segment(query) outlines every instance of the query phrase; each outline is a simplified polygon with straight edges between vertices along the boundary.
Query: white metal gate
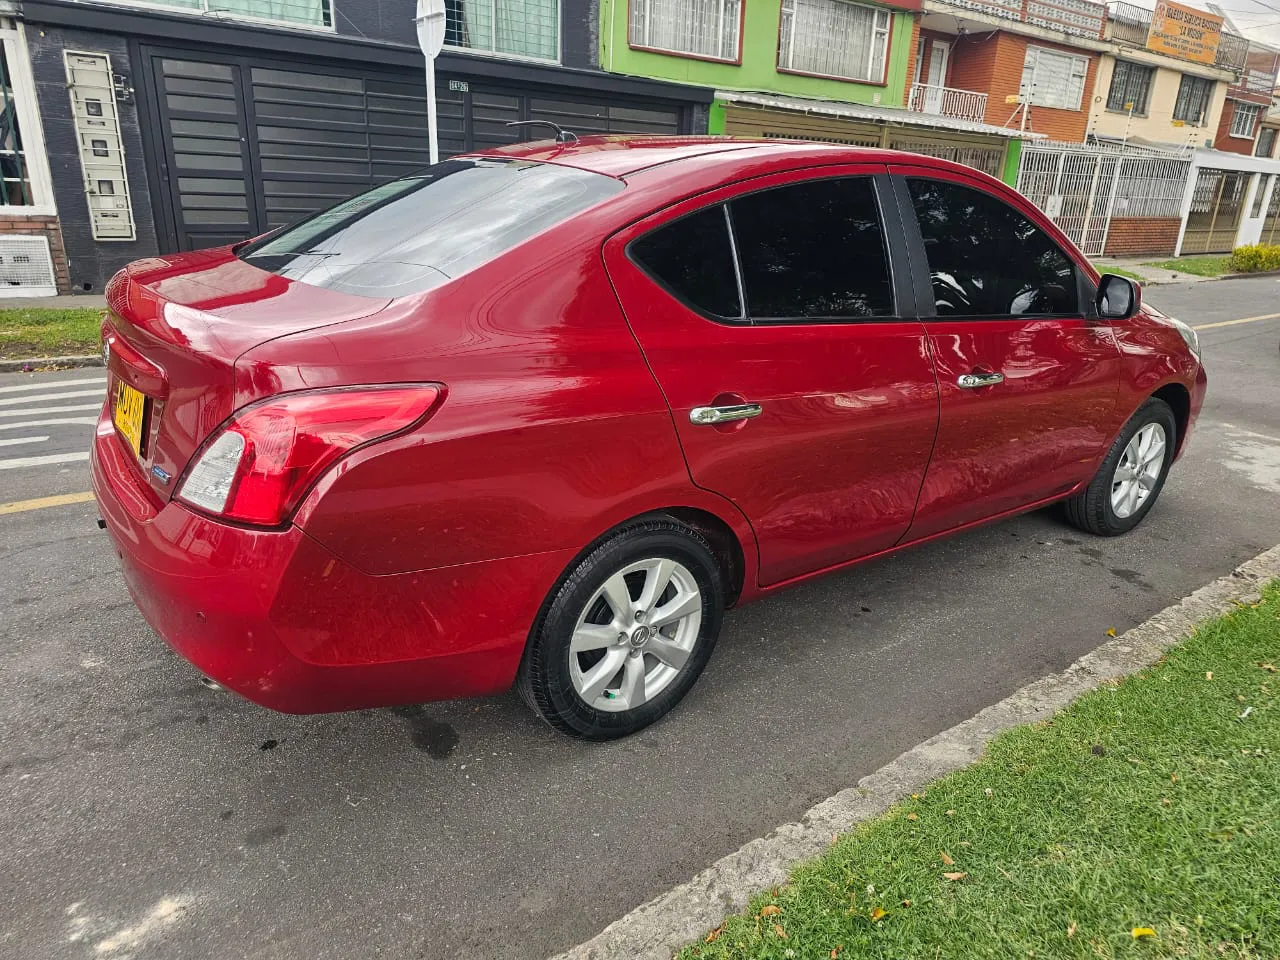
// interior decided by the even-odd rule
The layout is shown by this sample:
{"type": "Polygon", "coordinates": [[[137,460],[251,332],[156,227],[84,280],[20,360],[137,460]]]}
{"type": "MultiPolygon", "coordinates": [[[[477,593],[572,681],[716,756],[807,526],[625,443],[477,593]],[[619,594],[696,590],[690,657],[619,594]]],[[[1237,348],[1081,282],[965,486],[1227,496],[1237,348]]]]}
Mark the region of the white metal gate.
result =
{"type": "Polygon", "coordinates": [[[1039,142],[1023,144],[1017,188],[1044,211],[1087,256],[1103,255],[1112,217],[1178,217],[1191,165],[1191,152],[1140,147],[1039,142]]]}

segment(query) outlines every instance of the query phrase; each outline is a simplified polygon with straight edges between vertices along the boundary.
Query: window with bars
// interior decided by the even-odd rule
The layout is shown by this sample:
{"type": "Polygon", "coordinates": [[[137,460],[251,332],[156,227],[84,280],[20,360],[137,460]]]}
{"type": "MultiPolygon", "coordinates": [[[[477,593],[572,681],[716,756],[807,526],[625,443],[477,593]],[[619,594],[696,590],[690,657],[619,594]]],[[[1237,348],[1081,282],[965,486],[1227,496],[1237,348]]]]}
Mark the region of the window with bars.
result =
{"type": "Polygon", "coordinates": [[[1214,81],[1207,79],[1183,74],[1173,112],[1173,119],[1197,126],[1204,126],[1209,104],[1213,92],[1214,81]]]}
{"type": "Polygon", "coordinates": [[[1146,116],[1151,85],[1154,74],[1154,68],[1126,61],[1116,61],[1106,104],[1108,110],[1127,112],[1131,110],[1135,115],[1146,116]]]}
{"type": "Polygon", "coordinates": [[[40,123],[31,68],[21,24],[8,18],[0,18],[0,207],[20,208],[21,213],[52,213],[53,202],[50,178],[40,123]]]}
{"type": "Polygon", "coordinates": [[[888,10],[840,0],[782,0],[778,63],[780,69],[823,76],[880,83],[884,83],[891,15],[888,10]]]}
{"type": "MultiPolygon", "coordinates": [[[[199,14],[223,15],[254,20],[294,25],[329,28],[333,26],[331,0],[145,0],[146,5],[156,5],[199,14]]],[[[117,0],[128,4],[131,0],[117,0]]]]}
{"type": "Polygon", "coordinates": [[[1027,47],[1020,89],[1020,93],[1024,103],[1051,108],[1070,110],[1080,110],[1090,58],[1071,55],[1040,47],[1027,47]]]}
{"type": "Polygon", "coordinates": [[[1253,138],[1255,127],[1262,108],[1258,105],[1235,102],[1230,132],[1231,136],[1249,139],[1253,138]]]}
{"type": "Polygon", "coordinates": [[[739,37],[742,0],[630,0],[629,43],[633,46],[681,54],[736,62],[739,57],[739,37]]]}
{"type": "Polygon", "coordinates": [[[452,47],[488,53],[555,61],[559,61],[559,0],[446,0],[446,21],[445,44],[452,47]]]}
{"type": "Polygon", "coordinates": [[[1255,156],[1267,158],[1271,157],[1274,149],[1277,133],[1276,128],[1271,127],[1267,127],[1260,130],[1255,150],[1255,156]]]}

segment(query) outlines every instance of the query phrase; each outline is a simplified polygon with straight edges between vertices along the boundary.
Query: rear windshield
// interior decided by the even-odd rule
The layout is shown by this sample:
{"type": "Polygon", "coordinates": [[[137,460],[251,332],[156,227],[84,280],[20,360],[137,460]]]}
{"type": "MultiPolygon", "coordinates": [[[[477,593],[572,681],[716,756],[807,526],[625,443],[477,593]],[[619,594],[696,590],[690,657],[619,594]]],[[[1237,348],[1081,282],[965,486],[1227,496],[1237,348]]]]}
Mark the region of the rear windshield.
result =
{"type": "Polygon", "coordinates": [[[595,173],[548,164],[487,158],[447,160],[411,177],[383,184],[239,250],[240,258],[260,268],[308,284],[366,296],[397,297],[426,291],[481,265],[536,234],[623,190],[621,181],[595,173]]]}

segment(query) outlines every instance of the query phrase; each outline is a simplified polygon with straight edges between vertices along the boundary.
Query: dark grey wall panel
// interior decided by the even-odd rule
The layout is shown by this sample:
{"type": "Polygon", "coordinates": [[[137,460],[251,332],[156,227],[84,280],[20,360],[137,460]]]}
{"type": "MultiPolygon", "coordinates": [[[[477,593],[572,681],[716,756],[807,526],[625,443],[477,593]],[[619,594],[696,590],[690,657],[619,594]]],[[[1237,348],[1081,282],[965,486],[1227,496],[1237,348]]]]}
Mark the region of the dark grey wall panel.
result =
{"type": "Polygon", "coordinates": [[[106,279],[128,262],[158,253],[136,102],[118,102],[119,119],[137,239],[131,242],[116,241],[100,242],[93,239],[65,73],[64,50],[109,54],[114,74],[127,76],[133,84],[134,72],[125,37],[43,25],[28,25],[27,37],[58,212],[69,262],[70,281],[74,290],[100,292],[106,279]]]}

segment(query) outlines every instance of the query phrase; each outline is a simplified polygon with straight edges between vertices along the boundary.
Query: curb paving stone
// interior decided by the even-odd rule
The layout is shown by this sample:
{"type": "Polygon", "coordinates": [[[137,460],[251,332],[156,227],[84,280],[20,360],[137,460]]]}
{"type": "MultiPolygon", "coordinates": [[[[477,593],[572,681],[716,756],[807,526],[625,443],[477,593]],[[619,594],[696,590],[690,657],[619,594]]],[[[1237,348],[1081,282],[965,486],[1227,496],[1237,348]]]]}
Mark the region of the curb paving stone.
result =
{"type": "Polygon", "coordinates": [[[17,359],[0,359],[0,373],[24,372],[25,368],[30,366],[33,372],[45,370],[52,368],[58,369],[103,366],[103,358],[100,354],[71,356],[17,359]]]}
{"type": "Polygon", "coordinates": [[[1169,647],[1190,635],[1200,624],[1230,611],[1236,603],[1257,602],[1262,584],[1280,576],[1279,544],[1075,661],[1064,671],[1033,682],[975,716],[923,742],[850,787],[815,805],[797,822],[789,823],[727,855],[691,880],[672,889],[617,920],[592,939],[556,956],[553,960],[670,960],[673,954],[746,907],[753,895],[788,881],[794,866],[827,850],[834,834],[844,834],[945,774],[967,767],[980,758],[988,742],[1004,730],[1049,718],[1077,698],[1111,680],[1131,675],[1158,661],[1169,647]]]}

